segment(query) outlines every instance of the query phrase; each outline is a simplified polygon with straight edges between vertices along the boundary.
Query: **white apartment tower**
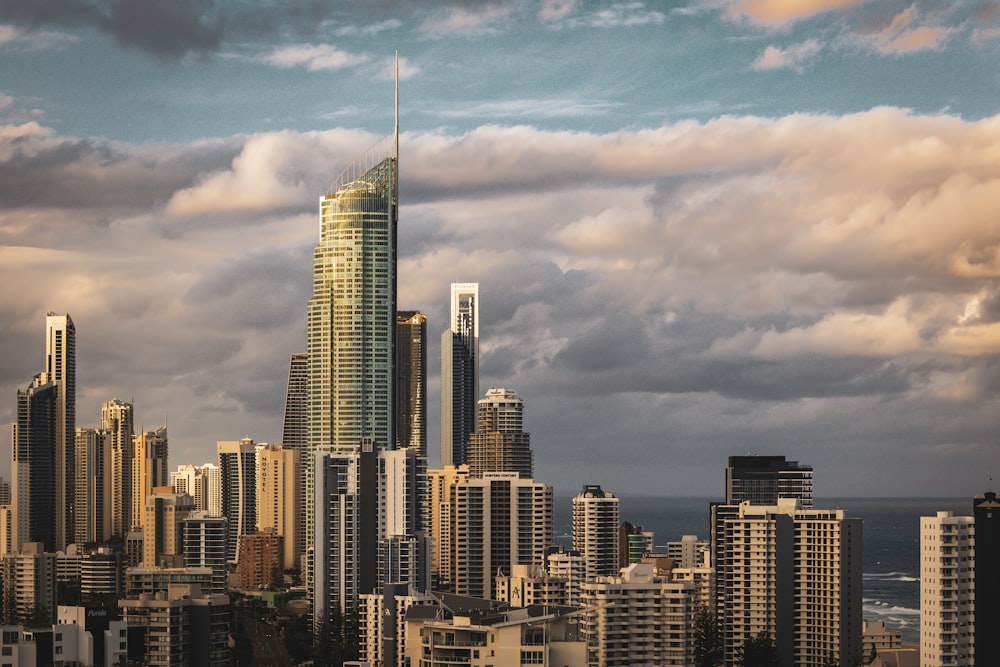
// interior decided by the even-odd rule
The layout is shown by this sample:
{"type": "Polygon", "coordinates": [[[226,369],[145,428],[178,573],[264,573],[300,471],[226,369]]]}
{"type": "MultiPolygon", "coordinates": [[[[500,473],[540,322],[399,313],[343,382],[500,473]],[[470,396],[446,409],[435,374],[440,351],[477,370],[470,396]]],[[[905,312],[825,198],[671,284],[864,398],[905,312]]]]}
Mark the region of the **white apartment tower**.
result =
{"type": "Polygon", "coordinates": [[[105,432],[111,454],[111,466],[110,475],[111,531],[112,535],[125,538],[133,524],[132,509],[132,473],[134,424],[132,404],[115,398],[102,404],[101,430],[105,432]]]}
{"type": "Polygon", "coordinates": [[[424,523],[426,534],[430,543],[430,567],[434,580],[432,588],[436,588],[448,582],[453,565],[452,538],[451,503],[454,486],[469,480],[469,465],[449,466],[428,471],[428,492],[427,515],[424,523]]]}
{"type": "Polygon", "coordinates": [[[763,631],[774,638],[778,651],[792,665],[801,666],[822,664],[832,657],[839,664],[849,664],[859,655],[863,645],[861,607],[862,519],[847,518],[842,510],[807,509],[799,507],[796,499],[780,499],[774,506],[755,506],[746,501],[738,506],[738,515],[724,518],[721,552],[724,564],[722,581],[716,581],[716,593],[724,601],[718,621],[723,638],[727,664],[733,662],[743,644],[763,631]]]}
{"type": "Polygon", "coordinates": [[[479,283],[452,283],[451,288],[449,328],[442,334],[441,345],[441,466],[458,466],[468,463],[468,438],[476,429],[476,413],[479,388],[479,283]]]}
{"type": "MultiPolygon", "coordinates": [[[[973,667],[975,663],[975,520],[973,516],[955,516],[951,511],[942,511],[931,517],[921,517],[920,532],[920,667],[973,667]]],[[[995,604],[993,600],[983,600],[983,604],[995,604]]]]}
{"type": "Polygon", "coordinates": [[[580,493],[572,499],[572,509],[573,548],[584,557],[586,565],[586,577],[588,581],[600,576],[609,576],[618,573],[619,519],[619,499],[609,492],[605,492],[598,485],[585,485],[580,493]]]}
{"type": "Polygon", "coordinates": [[[553,528],[553,488],[510,472],[488,472],[481,478],[470,479],[453,487],[450,508],[452,530],[450,548],[453,554],[448,579],[455,594],[489,599],[495,591],[495,577],[500,573],[509,575],[516,564],[544,564],[547,548],[552,544],[553,528]]]}
{"type": "Polygon", "coordinates": [[[72,318],[67,314],[63,316],[50,311],[46,317],[46,337],[45,368],[41,375],[41,383],[53,383],[56,388],[55,470],[56,548],[63,551],[75,536],[75,457],[74,453],[76,421],[76,371],[75,365],[76,349],[76,331],[72,318]]]}
{"type": "Polygon", "coordinates": [[[168,437],[166,424],[154,430],[141,432],[133,437],[132,448],[131,491],[131,506],[132,528],[142,528],[145,503],[148,496],[152,494],[154,488],[170,485],[168,470],[168,437]]]}
{"type": "Polygon", "coordinates": [[[523,402],[514,390],[503,388],[491,388],[477,406],[478,417],[476,430],[468,436],[468,461],[471,477],[480,477],[489,472],[515,472],[526,478],[533,478],[533,458],[530,442],[530,434],[523,430],[523,402]]]}

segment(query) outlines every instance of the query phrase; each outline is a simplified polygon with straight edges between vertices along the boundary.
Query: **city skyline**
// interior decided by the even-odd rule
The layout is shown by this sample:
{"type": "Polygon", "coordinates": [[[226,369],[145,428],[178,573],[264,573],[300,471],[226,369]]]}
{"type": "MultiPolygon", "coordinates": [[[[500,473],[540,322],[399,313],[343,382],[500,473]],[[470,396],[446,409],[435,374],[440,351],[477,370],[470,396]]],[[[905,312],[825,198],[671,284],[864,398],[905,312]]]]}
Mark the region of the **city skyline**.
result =
{"type": "MultiPolygon", "coordinates": [[[[765,1],[612,5],[564,0],[534,3],[344,3],[337,12],[308,18],[247,2],[202,15],[196,3],[149,9],[169,16],[73,14],[69,3],[9,3],[0,9],[0,57],[11,64],[0,78],[0,274],[6,287],[0,300],[0,421],[6,433],[43,352],[41,319],[47,311],[71,314],[78,328],[76,426],[97,427],[102,403],[118,397],[135,403],[137,425],[170,419],[170,468],[212,460],[216,440],[280,441],[289,356],[303,350],[318,199],[349,161],[392,130],[392,52],[400,50],[399,309],[420,309],[432,333],[448,327],[448,284],[477,281],[487,306],[480,325],[481,388],[510,387],[528,404],[535,477],[565,493],[592,482],[616,494],[713,495],[719,487],[718,461],[745,452],[782,454],[817,469],[816,495],[964,495],[985,490],[1000,450],[996,417],[1000,344],[1000,232],[994,208],[1000,196],[998,76],[1000,13],[995,3],[955,3],[944,11],[913,3],[819,2],[795,14],[765,1]],[[148,33],[139,24],[170,17],[174,31],[148,33]]],[[[428,443],[438,443],[439,351],[433,334],[428,346],[428,443]]]]}

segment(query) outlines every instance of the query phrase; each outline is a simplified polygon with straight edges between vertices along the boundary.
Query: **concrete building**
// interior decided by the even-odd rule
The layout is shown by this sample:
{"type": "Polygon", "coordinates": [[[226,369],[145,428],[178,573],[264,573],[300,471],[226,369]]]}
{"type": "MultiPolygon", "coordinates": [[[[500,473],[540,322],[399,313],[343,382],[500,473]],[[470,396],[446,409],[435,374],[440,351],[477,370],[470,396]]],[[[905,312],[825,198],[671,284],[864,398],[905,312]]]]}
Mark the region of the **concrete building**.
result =
{"type": "Polygon", "coordinates": [[[487,472],[515,472],[524,478],[533,478],[533,458],[530,442],[530,434],[523,430],[523,402],[513,390],[502,388],[492,388],[487,391],[486,397],[478,402],[477,423],[476,429],[468,438],[468,459],[471,478],[483,477],[487,472]]]}
{"type": "Polygon", "coordinates": [[[667,542],[666,547],[666,554],[675,560],[678,568],[692,568],[701,567],[710,564],[710,540],[699,540],[696,535],[684,535],[680,541],[667,542]]]}
{"type": "Polygon", "coordinates": [[[134,524],[132,514],[132,475],[134,420],[133,405],[115,398],[102,404],[101,419],[101,429],[108,439],[107,446],[111,451],[110,490],[111,516],[111,535],[124,538],[134,524]]]}
{"type": "Polygon", "coordinates": [[[412,448],[422,457],[427,457],[427,356],[426,315],[416,311],[398,311],[396,318],[395,369],[395,389],[396,395],[395,416],[396,424],[394,429],[396,440],[395,449],[412,448]]]}
{"type": "Polygon", "coordinates": [[[49,311],[46,318],[45,366],[40,378],[41,383],[51,383],[55,388],[55,545],[55,550],[63,550],[73,541],[75,534],[75,470],[76,388],[76,326],[69,314],[62,315],[49,311]]]}
{"type": "Polygon", "coordinates": [[[225,517],[214,517],[203,510],[191,513],[181,521],[181,535],[184,568],[208,568],[212,571],[211,584],[202,587],[203,592],[228,594],[227,530],[228,523],[225,517]]]}
{"type": "Polygon", "coordinates": [[[841,664],[850,664],[862,651],[862,581],[862,519],[847,518],[842,510],[802,509],[796,499],[779,499],[775,506],[755,506],[746,501],[739,506],[737,516],[724,518],[722,552],[724,578],[716,581],[716,591],[723,601],[718,621],[723,637],[727,664],[735,659],[742,645],[763,631],[772,636],[786,664],[798,667],[820,664],[832,657],[841,664]]]}
{"type": "Polygon", "coordinates": [[[737,505],[748,501],[754,505],[775,505],[779,498],[798,498],[800,507],[807,508],[812,507],[812,490],[813,470],[811,466],[802,465],[795,461],[789,461],[783,456],[746,455],[748,456],[729,456],[726,472],[726,505],[737,505]]]}
{"type": "Polygon", "coordinates": [[[226,665],[231,664],[228,638],[231,615],[229,596],[203,593],[197,584],[171,585],[167,590],[152,594],[143,594],[133,599],[123,599],[118,604],[123,619],[129,627],[128,660],[151,666],[188,665],[192,667],[226,665]]]}
{"type": "Polygon", "coordinates": [[[427,667],[449,667],[458,664],[480,667],[511,665],[557,665],[569,667],[584,667],[588,664],[586,645],[580,636],[576,608],[535,606],[517,609],[500,609],[488,600],[478,600],[451,595],[442,595],[439,607],[425,605],[411,606],[406,613],[407,626],[404,658],[409,664],[427,667]]]}
{"type": "Polygon", "coordinates": [[[301,450],[280,445],[268,445],[258,453],[257,466],[257,528],[261,531],[271,531],[282,537],[283,550],[281,565],[282,569],[298,569],[303,550],[302,529],[302,476],[301,450]]]}
{"type": "Polygon", "coordinates": [[[887,629],[884,621],[869,621],[865,620],[862,624],[863,646],[862,657],[867,660],[874,655],[888,651],[902,648],[902,636],[900,632],[887,629]]]}
{"type": "Polygon", "coordinates": [[[42,543],[25,543],[18,552],[5,555],[2,560],[3,576],[2,623],[7,624],[21,623],[27,625],[32,619],[44,612],[45,618],[54,619],[56,612],[56,553],[45,552],[42,543]]]}
{"type": "Polygon", "coordinates": [[[124,593],[124,576],[125,566],[123,554],[108,547],[99,547],[82,556],[80,563],[80,585],[81,597],[85,604],[95,604],[104,600],[121,598],[124,593]]]}
{"type": "Polygon", "coordinates": [[[468,451],[469,436],[476,431],[477,403],[479,396],[479,283],[451,283],[449,327],[441,336],[441,467],[469,464],[468,451]]]}
{"type": "Polygon", "coordinates": [[[40,543],[46,551],[55,552],[57,543],[56,534],[57,513],[56,492],[57,477],[55,467],[56,456],[58,387],[53,382],[43,382],[40,376],[36,376],[29,387],[17,393],[17,414],[12,429],[12,442],[13,512],[11,550],[16,552],[27,543],[40,543]]]}
{"type": "Polygon", "coordinates": [[[586,559],[576,550],[567,550],[561,546],[553,546],[546,549],[545,558],[545,567],[549,576],[566,580],[567,594],[566,604],[571,606],[579,604],[582,584],[586,581],[586,559]]]}
{"type": "Polygon", "coordinates": [[[572,499],[572,511],[573,548],[584,557],[586,564],[586,579],[591,580],[599,576],[613,575],[618,572],[618,550],[619,500],[612,493],[603,491],[599,485],[585,485],[580,493],[572,499]]]}
{"type": "Polygon", "coordinates": [[[252,439],[245,438],[239,441],[217,441],[217,447],[221,485],[221,513],[228,519],[227,540],[227,559],[232,563],[238,562],[238,542],[241,535],[257,532],[257,495],[256,448],[252,439]]]}
{"type": "Polygon", "coordinates": [[[448,465],[440,469],[428,470],[428,489],[427,518],[424,523],[431,550],[431,562],[432,588],[447,590],[450,586],[450,578],[453,568],[451,507],[453,490],[455,485],[469,481],[469,465],[455,466],[448,465]]]}
{"type": "Polygon", "coordinates": [[[184,564],[184,555],[181,529],[184,520],[195,511],[193,500],[190,495],[173,493],[172,486],[155,487],[152,494],[148,496],[144,508],[143,531],[143,567],[178,567],[184,564]]]}
{"type": "Polygon", "coordinates": [[[151,431],[145,431],[133,436],[131,480],[132,528],[143,527],[145,501],[154,489],[171,485],[168,472],[168,435],[166,425],[151,431]]]}
{"type": "Polygon", "coordinates": [[[496,576],[496,590],[492,599],[508,603],[515,608],[536,605],[551,606],[568,605],[569,596],[567,577],[550,575],[540,564],[516,564],[511,566],[511,574],[496,576]]]}
{"type": "Polygon", "coordinates": [[[283,537],[272,531],[259,531],[252,534],[244,535],[240,541],[240,555],[236,571],[236,578],[240,589],[247,590],[275,589],[283,586],[283,537]]]}
{"type": "Polygon", "coordinates": [[[942,511],[931,517],[920,517],[920,662],[923,667],[971,667],[979,663],[975,658],[977,613],[976,606],[976,563],[975,518],[971,516],[955,516],[951,511],[942,511]]]}
{"type": "Polygon", "coordinates": [[[99,607],[59,606],[57,613],[57,624],[53,628],[54,635],[53,658],[55,664],[106,667],[124,664],[127,657],[127,627],[125,622],[111,620],[108,609],[99,607]]]}
{"type": "Polygon", "coordinates": [[[112,455],[108,433],[102,430],[85,428],[77,428],[75,445],[76,467],[76,528],[75,541],[79,544],[108,541],[112,535],[112,502],[111,487],[112,455]]]}
{"type": "Polygon", "coordinates": [[[491,596],[495,589],[495,578],[498,573],[509,574],[515,564],[544,563],[546,550],[552,543],[553,509],[553,487],[520,476],[515,472],[488,472],[481,478],[470,479],[453,487],[450,510],[452,526],[450,547],[454,555],[448,580],[454,592],[461,595],[483,598],[491,596]]]}
{"type": "Polygon", "coordinates": [[[666,577],[656,577],[652,563],[637,563],[621,570],[620,576],[602,576],[583,584],[581,596],[580,631],[587,645],[587,664],[594,667],[630,667],[634,665],[654,665],[684,667],[693,664],[693,618],[696,608],[692,601],[694,588],[691,584],[671,581],[666,577]]]}
{"type": "Polygon", "coordinates": [[[387,584],[382,593],[361,595],[358,619],[358,633],[360,641],[359,661],[366,664],[387,667],[405,667],[404,650],[408,639],[406,617],[407,610],[414,606],[421,605],[438,607],[438,598],[428,593],[419,592],[411,586],[400,584],[387,584]]]}
{"type": "Polygon", "coordinates": [[[221,478],[218,465],[207,463],[199,466],[188,464],[179,465],[176,471],[170,473],[170,485],[174,487],[175,493],[183,493],[191,496],[194,500],[196,510],[207,512],[211,516],[223,516],[221,510],[221,478]]]}
{"type": "Polygon", "coordinates": [[[650,531],[643,531],[641,526],[637,526],[625,521],[620,524],[618,532],[618,567],[622,568],[640,561],[644,553],[654,551],[654,534],[650,531]]]}

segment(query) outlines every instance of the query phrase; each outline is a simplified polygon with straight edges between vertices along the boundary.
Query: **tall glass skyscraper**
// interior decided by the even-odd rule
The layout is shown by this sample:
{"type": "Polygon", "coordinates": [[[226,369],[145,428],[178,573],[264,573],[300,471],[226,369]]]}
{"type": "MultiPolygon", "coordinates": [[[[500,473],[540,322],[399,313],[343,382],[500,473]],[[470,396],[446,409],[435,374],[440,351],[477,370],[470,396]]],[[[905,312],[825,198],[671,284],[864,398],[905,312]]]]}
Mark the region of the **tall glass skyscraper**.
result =
{"type": "Polygon", "coordinates": [[[452,283],[451,288],[451,307],[450,328],[442,334],[441,347],[441,466],[452,465],[457,466],[468,463],[468,438],[476,429],[476,415],[479,396],[479,283],[452,283]]]}
{"type": "Polygon", "coordinates": [[[419,456],[426,457],[427,453],[426,432],[427,427],[426,402],[426,316],[417,311],[401,311],[397,313],[396,326],[396,350],[395,354],[396,366],[395,372],[396,382],[396,423],[395,428],[397,448],[413,448],[419,456]]]}
{"type": "MultiPolygon", "coordinates": [[[[314,292],[308,306],[307,340],[308,364],[308,445],[306,451],[305,507],[313,508],[313,453],[320,450],[357,451],[365,441],[378,449],[394,449],[394,346],[396,313],[397,181],[398,132],[375,146],[344,171],[329,192],[320,198],[320,238],[314,252],[314,292]]],[[[314,521],[312,512],[306,512],[306,540],[311,544],[314,521]]]]}

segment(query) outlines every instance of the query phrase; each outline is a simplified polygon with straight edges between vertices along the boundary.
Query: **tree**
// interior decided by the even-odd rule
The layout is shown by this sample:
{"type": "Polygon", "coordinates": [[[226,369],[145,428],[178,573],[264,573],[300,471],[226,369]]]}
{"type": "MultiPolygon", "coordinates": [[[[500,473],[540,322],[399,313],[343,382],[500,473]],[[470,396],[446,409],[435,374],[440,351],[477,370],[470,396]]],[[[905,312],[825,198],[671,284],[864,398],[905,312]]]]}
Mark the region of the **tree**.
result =
{"type": "Polygon", "coordinates": [[[762,630],[759,634],[746,642],[740,649],[738,666],[743,667],[780,667],[779,657],[775,642],[771,635],[762,630]]]}
{"type": "Polygon", "coordinates": [[[706,606],[702,606],[696,613],[694,619],[694,655],[696,667],[716,667],[723,663],[723,648],[722,639],[715,615],[706,606]]]}

